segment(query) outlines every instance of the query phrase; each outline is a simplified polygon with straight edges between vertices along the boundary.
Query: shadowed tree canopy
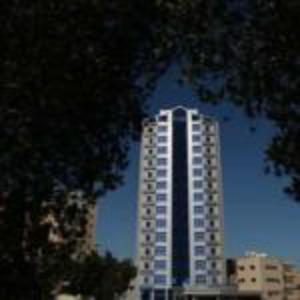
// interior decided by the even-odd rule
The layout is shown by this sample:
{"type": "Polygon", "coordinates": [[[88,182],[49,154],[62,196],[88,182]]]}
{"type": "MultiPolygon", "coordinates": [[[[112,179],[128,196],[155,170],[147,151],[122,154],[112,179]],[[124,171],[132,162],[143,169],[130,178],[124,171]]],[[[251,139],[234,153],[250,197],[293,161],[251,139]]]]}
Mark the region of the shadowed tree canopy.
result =
{"type": "Polygon", "coordinates": [[[74,249],[74,241],[82,232],[86,207],[95,203],[96,192],[101,196],[108,190],[116,188],[122,181],[122,172],[127,164],[127,153],[130,140],[137,137],[148,98],[157,81],[171,63],[177,63],[181,68],[181,80],[183,84],[189,84],[199,96],[199,100],[217,104],[226,101],[231,102],[240,107],[252,118],[263,117],[271,121],[278,130],[266,151],[267,168],[279,175],[286,174],[289,180],[287,191],[296,200],[300,200],[300,162],[298,153],[300,149],[299,54],[300,39],[298,21],[300,14],[300,1],[272,0],[210,0],[102,1],[98,0],[34,1],[5,0],[0,3],[1,46],[0,51],[0,152],[1,179],[0,184],[0,249],[2,270],[26,267],[36,285],[38,271],[54,250],[49,245],[48,236],[51,225],[42,221],[51,213],[57,221],[62,235],[74,249]],[[75,190],[83,191],[82,205],[67,202],[69,193],[75,190]]]}
{"type": "Polygon", "coordinates": [[[73,262],[69,265],[68,272],[65,283],[65,287],[60,288],[63,291],[75,295],[79,294],[83,296],[90,297],[92,296],[99,300],[106,299],[115,299],[117,295],[118,297],[125,293],[130,285],[131,280],[135,277],[136,271],[131,261],[129,260],[124,260],[120,261],[113,257],[110,253],[107,253],[103,256],[98,256],[97,254],[93,254],[85,258],[85,260],[81,262],[73,262]]]}

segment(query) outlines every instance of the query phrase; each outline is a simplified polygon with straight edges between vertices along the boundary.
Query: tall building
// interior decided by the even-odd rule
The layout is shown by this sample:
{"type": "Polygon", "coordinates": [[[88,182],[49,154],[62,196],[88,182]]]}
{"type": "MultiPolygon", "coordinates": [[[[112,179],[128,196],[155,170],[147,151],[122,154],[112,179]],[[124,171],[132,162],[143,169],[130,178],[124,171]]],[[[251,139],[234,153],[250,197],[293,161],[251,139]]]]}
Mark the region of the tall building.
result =
{"type": "Polygon", "coordinates": [[[218,123],[211,118],[200,114],[197,110],[180,107],[168,110],[162,110],[156,117],[144,120],[140,160],[139,197],[138,206],[138,240],[137,263],[138,268],[137,287],[138,293],[137,300],[156,300],[175,299],[176,292],[191,289],[202,290],[217,289],[223,285],[225,280],[225,270],[223,252],[223,205],[219,133],[218,123]]]}

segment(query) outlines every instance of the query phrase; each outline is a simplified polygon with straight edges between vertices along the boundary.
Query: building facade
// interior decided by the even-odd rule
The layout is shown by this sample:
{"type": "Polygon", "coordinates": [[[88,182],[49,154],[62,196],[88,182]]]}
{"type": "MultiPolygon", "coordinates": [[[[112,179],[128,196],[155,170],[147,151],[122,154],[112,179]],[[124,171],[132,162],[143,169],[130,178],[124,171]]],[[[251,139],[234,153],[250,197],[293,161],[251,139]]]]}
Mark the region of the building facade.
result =
{"type": "Polygon", "coordinates": [[[251,291],[254,292],[258,292],[262,295],[262,299],[269,300],[300,300],[300,281],[299,283],[300,273],[295,267],[281,259],[263,254],[252,252],[248,252],[245,256],[239,257],[235,259],[236,263],[235,281],[239,291],[247,292],[251,291]]]}
{"type": "Polygon", "coordinates": [[[139,199],[138,204],[138,236],[137,259],[138,274],[137,281],[137,299],[146,300],[175,299],[176,289],[195,287],[199,290],[216,289],[224,284],[225,278],[225,269],[223,251],[223,202],[220,157],[219,126],[217,122],[210,118],[200,114],[197,110],[180,107],[168,110],[161,110],[155,118],[144,120],[140,158],[139,199]]]}

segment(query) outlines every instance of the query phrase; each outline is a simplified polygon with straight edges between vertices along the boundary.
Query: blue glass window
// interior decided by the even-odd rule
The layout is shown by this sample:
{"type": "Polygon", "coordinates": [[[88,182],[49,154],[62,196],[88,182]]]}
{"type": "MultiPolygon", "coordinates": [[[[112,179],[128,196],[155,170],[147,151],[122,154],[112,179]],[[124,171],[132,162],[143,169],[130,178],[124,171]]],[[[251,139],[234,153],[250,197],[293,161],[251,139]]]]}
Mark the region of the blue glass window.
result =
{"type": "Polygon", "coordinates": [[[193,157],[193,163],[194,165],[198,165],[202,163],[202,158],[200,157],[193,157]]]}
{"type": "Polygon", "coordinates": [[[166,232],[157,232],[156,235],[156,241],[159,242],[166,242],[166,232]]]}
{"type": "Polygon", "coordinates": [[[160,181],[158,182],[157,183],[157,189],[164,189],[168,186],[167,185],[166,181],[160,181]]]}
{"type": "Polygon", "coordinates": [[[164,219],[157,219],[156,222],[156,226],[160,228],[165,227],[166,227],[166,220],[164,219]]]}
{"type": "Polygon", "coordinates": [[[194,219],[194,225],[196,228],[201,227],[205,226],[204,225],[204,220],[202,219],[194,219]]]}
{"type": "Polygon", "coordinates": [[[195,249],[195,255],[204,255],[205,253],[205,248],[202,246],[196,246],[195,249]]]}
{"type": "Polygon", "coordinates": [[[167,127],[165,126],[158,126],[158,132],[166,132],[167,131],[167,127]]]}
{"type": "Polygon", "coordinates": [[[193,175],[196,176],[201,176],[202,174],[202,169],[197,168],[193,170],[193,175]]]}
{"type": "Polygon", "coordinates": [[[201,147],[199,146],[193,146],[193,152],[196,153],[201,153],[201,147]]]}
{"type": "Polygon", "coordinates": [[[166,198],[167,195],[165,194],[157,194],[157,201],[166,201],[167,196],[166,198]]]}
{"type": "Polygon", "coordinates": [[[167,159],[165,158],[158,158],[157,161],[157,165],[160,166],[165,166],[167,163],[167,159]]]}
{"type": "Polygon", "coordinates": [[[165,275],[155,275],[154,279],[154,283],[157,284],[161,285],[165,285],[167,281],[167,279],[165,275]]]}
{"type": "Polygon", "coordinates": [[[204,232],[195,232],[194,237],[195,237],[195,241],[198,242],[203,241],[205,239],[205,235],[204,232]]]}
{"type": "Polygon", "coordinates": [[[202,214],[204,211],[204,207],[202,206],[195,206],[194,209],[194,213],[197,214],[202,214]]]}
{"type": "Polygon", "coordinates": [[[158,142],[159,143],[163,143],[167,142],[167,136],[158,136],[157,140],[158,142]]]}
{"type": "Polygon", "coordinates": [[[202,201],[204,198],[202,193],[195,193],[194,196],[194,200],[197,201],[202,201]]]}
{"type": "Polygon", "coordinates": [[[157,270],[162,270],[166,269],[166,261],[164,260],[155,260],[154,264],[154,268],[157,270]]]}
{"type": "Polygon", "coordinates": [[[200,124],[193,124],[192,126],[192,130],[195,131],[200,131],[200,124]]]}
{"type": "Polygon", "coordinates": [[[164,246],[157,246],[155,249],[155,254],[161,256],[165,256],[166,254],[166,247],[164,246]]]}
{"type": "Polygon", "coordinates": [[[160,154],[166,154],[167,152],[167,147],[158,147],[157,149],[157,153],[160,154]]]}
{"type": "Polygon", "coordinates": [[[199,135],[193,135],[192,137],[192,141],[195,142],[200,142],[201,140],[201,136],[199,135]]]}
{"type": "Polygon", "coordinates": [[[157,214],[166,214],[166,206],[157,206],[156,211],[157,214]]]}
{"type": "Polygon", "coordinates": [[[165,169],[158,169],[157,172],[157,177],[166,177],[167,173],[167,170],[165,169]]]}
{"type": "Polygon", "coordinates": [[[203,275],[197,275],[196,278],[196,283],[201,284],[206,284],[206,277],[203,275]]]}
{"type": "Polygon", "coordinates": [[[163,122],[167,121],[168,117],[167,115],[163,115],[159,116],[159,121],[163,121],[163,122]]]}
{"type": "Polygon", "coordinates": [[[206,268],[206,261],[204,260],[198,260],[195,262],[195,266],[196,270],[205,270],[206,268]]]}
{"type": "Polygon", "coordinates": [[[194,180],[194,188],[202,188],[203,184],[204,183],[200,180],[196,180],[195,182],[194,180]]]}

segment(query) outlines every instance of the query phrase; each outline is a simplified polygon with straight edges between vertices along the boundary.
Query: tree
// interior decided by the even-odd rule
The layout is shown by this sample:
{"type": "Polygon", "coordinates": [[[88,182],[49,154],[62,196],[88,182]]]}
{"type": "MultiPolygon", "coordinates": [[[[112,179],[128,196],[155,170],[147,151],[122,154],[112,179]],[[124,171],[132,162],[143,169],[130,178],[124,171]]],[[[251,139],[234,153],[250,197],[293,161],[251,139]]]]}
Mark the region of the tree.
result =
{"type": "MultiPolygon", "coordinates": [[[[68,245],[64,244],[63,253],[73,252],[76,238],[82,234],[82,226],[87,206],[94,204],[97,194],[103,196],[106,191],[117,187],[122,181],[122,173],[127,163],[127,152],[131,139],[137,137],[144,112],[146,108],[145,103],[159,78],[173,61],[181,66],[183,83],[191,84],[201,100],[216,104],[225,101],[229,101],[239,106],[251,117],[265,117],[276,125],[277,133],[265,154],[268,164],[276,174],[287,174],[290,180],[287,190],[296,200],[300,200],[299,123],[299,29],[298,25],[299,7],[298,1],[266,0],[221,1],[217,0],[115,1],[85,0],[30,2],[11,0],[0,3],[1,45],[0,141],[0,166],[2,174],[0,182],[0,236],[1,270],[16,270],[12,278],[27,287],[30,294],[34,287],[38,290],[42,289],[39,275],[57,257],[58,249],[49,244],[50,224],[43,220],[53,214],[68,245]],[[81,190],[84,195],[81,200],[69,205],[67,199],[73,190],[81,190]],[[15,276],[25,270],[24,280],[15,276]]],[[[6,296],[16,290],[2,288],[1,293],[6,296]]]]}
{"type": "Polygon", "coordinates": [[[126,260],[120,261],[113,257],[110,253],[106,253],[105,256],[100,256],[96,254],[93,254],[85,258],[85,260],[80,262],[73,261],[65,280],[65,287],[63,287],[61,291],[76,295],[79,294],[85,297],[95,297],[95,299],[113,299],[117,296],[120,296],[127,291],[131,280],[135,277],[136,271],[130,260],[126,260]]]}

